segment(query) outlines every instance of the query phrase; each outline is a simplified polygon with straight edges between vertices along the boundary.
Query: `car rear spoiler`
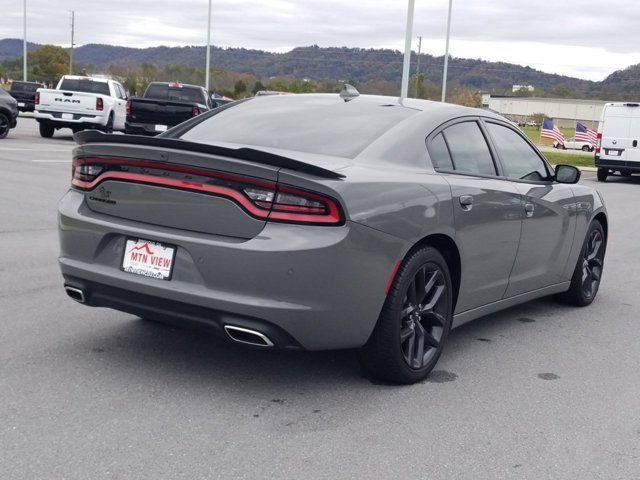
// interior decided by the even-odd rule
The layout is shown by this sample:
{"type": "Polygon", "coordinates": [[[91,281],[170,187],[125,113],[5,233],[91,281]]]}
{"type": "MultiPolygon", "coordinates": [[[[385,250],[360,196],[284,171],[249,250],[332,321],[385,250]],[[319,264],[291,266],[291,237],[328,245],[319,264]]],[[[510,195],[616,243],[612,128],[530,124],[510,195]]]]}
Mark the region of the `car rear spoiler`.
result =
{"type": "Polygon", "coordinates": [[[138,145],[181,150],[222,156],[289,169],[331,179],[343,179],[345,175],[314,165],[297,160],[256,149],[243,147],[236,149],[187,141],[179,139],[169,138],[150,137],[134,135],[106,134],[97,130],[85,130],[72,135],[78,145],[97,143],[104,143],[138,145]]]}

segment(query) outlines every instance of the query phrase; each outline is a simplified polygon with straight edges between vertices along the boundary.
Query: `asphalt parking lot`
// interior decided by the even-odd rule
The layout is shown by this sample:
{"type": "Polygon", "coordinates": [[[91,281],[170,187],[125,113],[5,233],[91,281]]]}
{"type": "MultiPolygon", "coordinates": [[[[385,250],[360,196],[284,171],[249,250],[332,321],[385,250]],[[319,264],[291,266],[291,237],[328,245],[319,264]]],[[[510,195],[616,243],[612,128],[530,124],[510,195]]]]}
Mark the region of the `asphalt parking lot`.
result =
{"type": "Polygon", "coordinates": [[[0,419],[0,479],[172,478],[271,478],[588,479],[637,478],[640,473],[640,260],[637,255],[640,179],[615,179],[600,185],[589,172],[581,182],[600,189],[608,205],[611,230],[603,282],[597,301],[590,307],[577,310],[544,298],[479,320],[453,331],[443,357],[427,382],[404,388],[371,382],[361,372],[353,351],[312,353],[266,352],[240,348],[204,334],[150,323],[119,312],[84,307],[66,298],[57,266],[56,204],[70,182],[71,131],[57,132],[53,139],[40,139],[34,120],[20,117],[19,124],[0,145],[0,419]]]}

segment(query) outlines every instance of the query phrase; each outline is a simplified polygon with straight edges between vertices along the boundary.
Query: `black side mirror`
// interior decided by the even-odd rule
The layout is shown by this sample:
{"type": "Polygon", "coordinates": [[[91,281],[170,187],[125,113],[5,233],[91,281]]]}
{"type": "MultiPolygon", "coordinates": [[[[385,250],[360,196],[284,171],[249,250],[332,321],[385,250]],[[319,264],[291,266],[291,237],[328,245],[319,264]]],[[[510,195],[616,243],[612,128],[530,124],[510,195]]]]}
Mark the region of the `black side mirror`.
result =
{"type": "Polygon", "coordinates": [[[556,182],[560,183],[569,184],[573,184],[577,183],[580,179],[581,175],[581,171],[577,168],[573,166],[561,164],[556,166],[555,171],[555,178],[556,182]]]}

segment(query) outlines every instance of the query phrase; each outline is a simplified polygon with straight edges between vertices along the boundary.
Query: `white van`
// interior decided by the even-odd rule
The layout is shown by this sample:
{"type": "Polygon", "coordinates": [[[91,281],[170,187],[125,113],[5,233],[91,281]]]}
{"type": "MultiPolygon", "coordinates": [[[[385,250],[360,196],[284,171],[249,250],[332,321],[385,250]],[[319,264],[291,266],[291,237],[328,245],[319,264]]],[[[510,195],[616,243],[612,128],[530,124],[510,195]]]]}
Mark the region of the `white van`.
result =
{"type": "Polygon", "coordinates": [[[624,176],[629,176],[634,173],[640,173],[640,103],[607,103],[604,107],[601,121],[598,132],[598,141],[595,152],[595,164],[598,168],[597,175],[599,181],[605,182],[608,175],[618,172],[624,176]]]}

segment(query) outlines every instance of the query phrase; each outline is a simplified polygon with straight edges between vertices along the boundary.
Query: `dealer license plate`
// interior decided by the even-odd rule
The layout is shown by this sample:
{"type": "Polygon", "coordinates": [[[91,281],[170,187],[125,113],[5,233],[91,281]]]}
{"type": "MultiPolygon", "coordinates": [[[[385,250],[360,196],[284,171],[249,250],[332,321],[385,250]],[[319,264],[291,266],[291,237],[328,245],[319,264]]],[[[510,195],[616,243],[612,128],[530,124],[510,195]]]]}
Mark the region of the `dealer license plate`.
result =
{"type": "Polygon", "coordinates": [[[168,127],[166,126],[168,125],[162,125],[156,124],[155,127],[155,131],[162,132],[166,131],[168,127]]]}
{"type": "Polygon", "coordinates": [[[122,262],[122,270],[126,272],[153,278],[164,280],[171,280],[176,248],[157,242],[141,239],[127,239],[125,245],[125,250],[122,262]]]}

